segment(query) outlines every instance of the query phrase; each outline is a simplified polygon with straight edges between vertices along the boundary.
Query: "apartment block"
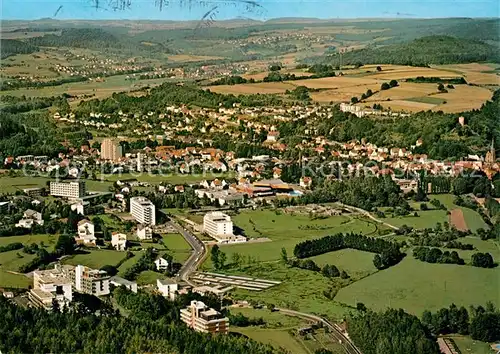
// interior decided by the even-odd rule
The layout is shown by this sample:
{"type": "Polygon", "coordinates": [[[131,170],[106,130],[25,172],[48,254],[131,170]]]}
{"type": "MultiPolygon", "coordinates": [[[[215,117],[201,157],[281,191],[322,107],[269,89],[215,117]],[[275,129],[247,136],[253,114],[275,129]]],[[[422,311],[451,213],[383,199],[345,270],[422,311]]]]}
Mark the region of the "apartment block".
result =
{"type": "Polygon", "coordinates": [[[148,199],[144,197],[131,197],[130,200],[130,214],[134,217],[136,221],[142,224],[147,225],[154,226],[156,222],[155,215],[155,205],[148,199]]]}
{"type": "Polygon", "coordinates": [[[104,139],[101,144],[101,151],[100,155],[101,159],[113,161],[119,161],[119,159],[123,156],[122,151],[122,149],[120,145],[111,139],[104,139]]]}
{"type": "Polygon", "coordinates": [[[229,319],[217,311],[211,308],[208,308],[203,302],[199,301],[193,300],[187,308],[180,310],[181,319],[188,327],[192,328],[196,331],[206,333],[222,333],[227,334],[229,329],[229,319]]]}
{"type": "Polygon", "coordinates": [[[109,286],[110,280],[110,276],[106,272],[102,270],[98,270],[89,268],[82,265],[79,265],[75,267],[67,267],[65,268],[67,276],[70,278],[75,289],[79,292],[97,296],[108,295],[110,292],[109,286]]]}
{"type": "Polygon", "coordinates": [[[215,239],[220,243],[234,243],[245,242],[248,240],[243,236],[233,234],[233,224],[229,215],[223,213],[218,211],[208,212],[210,213],[205,214],[203,221],[203,229],[207,234],[215,239]]]}
{"type": "Polygon", "coordinates": [[[86,189],[85,182],[81,181],[76,182],[50,182],[50,195],[55,196],[68,198],[75,199],[84,197],[86,193],[86,189]]]}

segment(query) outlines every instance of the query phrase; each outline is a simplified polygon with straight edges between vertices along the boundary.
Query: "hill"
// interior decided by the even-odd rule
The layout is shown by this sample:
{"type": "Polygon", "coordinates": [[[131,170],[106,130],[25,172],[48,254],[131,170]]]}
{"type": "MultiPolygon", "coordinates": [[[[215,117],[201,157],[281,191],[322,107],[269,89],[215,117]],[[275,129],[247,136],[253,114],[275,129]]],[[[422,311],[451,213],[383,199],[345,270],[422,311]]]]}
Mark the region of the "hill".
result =
{"type": "Polygon", "coordinates": [[[460,38],[440,35],[438,36],[428,36],[416,39],[410,42],[379,47],[370,47],[346,53],[343,58],[344,64],[392,64],[422,66],[433,64],[443,64],[477,62],[500,62],[500,55],[497,47],[477,40],[460,38]]]}
{"type": "Polygon", "coordinates": [[[8,39],[1,39],[0,42],[1,53],[0,58],[4,59],[12,55],[21,54],[29,54],[38,51],[37,47],[28,43],[23,42],[18,40],[8,39]]]}

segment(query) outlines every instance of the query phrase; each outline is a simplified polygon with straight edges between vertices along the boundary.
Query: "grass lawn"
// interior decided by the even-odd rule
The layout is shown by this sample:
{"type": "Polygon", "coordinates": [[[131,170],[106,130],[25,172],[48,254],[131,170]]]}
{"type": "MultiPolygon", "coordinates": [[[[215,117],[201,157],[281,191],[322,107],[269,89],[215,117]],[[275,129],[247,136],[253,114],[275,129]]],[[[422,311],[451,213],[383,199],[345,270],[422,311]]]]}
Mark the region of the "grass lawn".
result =
{"type": "Polygon", "coordinates": [[[128,259],[122,263],[118,269],[118,276],[123,276],[126,270],[136,263],[140,256],[141,255],[136,252],[136,253],[134,253],[134,257],[128,259]]]}
{"type": "Polygon", "coordinates": [[[464,336],[446,336],[453,339],[458,347],[462,353],[479,354],[492,354],[493,352],[489,344],[471,339],[470,337],[464,336]]]}
{"type": "MultiPolygon", "coordinates": [[[[56,181],[53,179],[42,177],[32,177],[26,176],[16,177],[2,176],[0,179],[0,190],[4,193],[14,193],[17,191],[21,191],[26,188],[47,187],[47,181],[56,181]]],[[[83,180],[86,182],[86,186],[87,190],[92,191],[107,192],[112,183],[104,181],[83,180]]]]}
{"type": "MultiPolygon", "coordinates": [[[[293,215],[282,213],[277,215],[274,211],[267,209],[253,211],[245,210],[232,217],[234,226],[243,230],[246,236],[255,238],[264,237],[272,240],[267,242],[249,242],[244,244],[222,245],[220,249],[227,254],[228,260],[231,260],[232,254],[237,253],[243,256],[251,256],[262,262],[279,260],[281,248],[285,248],[289,255],[293,255],[293,250],[296,244],[302,241],[321,237],[340,232],[358,232],[367,235],[376,235],[380,225],[363,218],[355,218],[348,216],[335,216],[324,219],[311,220],[305,215],[293,215]]],[[[211,268],[211,262],[209,257],[204,264],[205,268],[211,268]]]]}
{"type": "Polygon", "coordinates": [[[315,261],[316,264],[321,267],[327,264],[331,264],[337,266],[340,270],[344,270],[353,278],[359,279],[377,271],[377,270],[373,263],[374,254],[367,252],[351,249],[344,249],[337,251],[328,253],[308,258],[315,261]]]}
{"type": "MultiPolygon", "coordinates": [[[[413,216],[413,212],[407,216],[399,216],[382,218],[381,220],[398,227],[405,225],[418,229],[429,228],[433,228],[438,222],[443,223],[448,220],[448,216],[446,211],[442,210],[432,210],[422,211],[418,210],[417,213],[420,215],[417,217],[413,216]]],[[[390,215],[387,212],[386,215],[390,215]]]]}
{"type": "Polygon", "coordinates": [[[496,306],[500,306],[500,290],[499,286],[500,268],[486,269],[467,266],[440,264],[431,264],[419,261],[408,255],[401,263],[386,270],[375,273],[340,290],[335,299],[353,307],[358,301],[373,309],[383,310],[388,307],[397,308],[402,308],[409,312],[420,316],[424,310],[435,311],[443,307],[448,307],[452,302],[458,306],[483,305],[488,301],[493,302],[496,306]]]}
{"type": "Polygon", "coordinates": [[[13,274],[5,271],[0,268],[0,287],[5,288],[28,288],[29,285],[32,284],[32,280],[29,278],[23,275],[17,274],[13,274]]]}
{"type": "Polygon", "coordinates": [[[46,246],[52,246],[50,249],[54,246],[57,240],[57,236],[53,235],[45,234],[31,234],[28,235],[0,237],[0,246],[4,246],[12,243],[19,242],[23,244],[28,244],[35,243],[39,244],[43,241],[46,246]]]}
{"type": "Polygon", "coordinates": [[[165,279],[166,277],[165,275],[149,270],[148,271],[144,271],[140,273],[136,280],[137,284],[139,285],[154,284],[156,285],[156,280],[159,279],[165,279]]]}
{"type": "Polygon", "coordinates": [[[282,283],[267,290],[258,292],[239,289],[234,290],[234,298],[248,300],[252,299],[261,303],[272,303],[277,306],[325,316],[334,319],[341,319],[349,310],[349,308],[333,301],[329,300],[323,295],[323,291],[328,289],[332,285],[331,280],[324,277],[319,273],[295,268],[289,268],[278,262],[271,263],[259,263],[239,269],[230,269],[226,273],[256,277],[264,279],[278,280],[283,282],[282,283]]]}
{"type": "Polygon", "coordinates": [[[77,254],[68,258],[64,259],[63,263],[68,264],[75,265],[82,265],[90,267],[90,268],[99,269],[105,265],[116,265],[126,256],[125,252],[110,250],[93,250],[86,254],[77,254]]]}

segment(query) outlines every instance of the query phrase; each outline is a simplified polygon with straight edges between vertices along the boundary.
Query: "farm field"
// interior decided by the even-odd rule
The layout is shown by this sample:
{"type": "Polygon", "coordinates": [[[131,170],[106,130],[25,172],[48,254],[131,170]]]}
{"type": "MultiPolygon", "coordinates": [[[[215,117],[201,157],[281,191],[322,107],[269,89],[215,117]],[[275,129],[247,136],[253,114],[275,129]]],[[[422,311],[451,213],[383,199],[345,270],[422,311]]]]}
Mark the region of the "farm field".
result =
{"type": "Polygon", "coordinates": [[[341,289],[334,299],[347,305],[353,306],[358,302],[364,303],[367,307],[377,310],[383,310],[389,307],[402,308],[411,313],[420,316],[424,310],[435,311],[443,307],[448,307],[452,302],[459,306],[464,306],[484,304],[489,301],[493,302],[496,306],[500,306],[500,296],[498,284],[500,273],[499,269],[487,269],[464,266],[441,264],[431,264],[419,261],[408,255],[400,264],[370,276],[341,289]]]}
{"type": "Polygon", "coordinates": [[[232,94],[236,95],[243,94],[276,94],[283,93],[287,90],[293,90],[297,85],[291,83],[283,82],[270,82],[266,83],[245,84],[233,85],[223,85],[209,86],[208,89],[213,92],[225,94],[232,94]]]}
{"type": "Polygon", "coordinates": [[[496,73],[494,73],[494,69],[499,66],[496,64],[470,63],[472,64],[460,64],[450,65],[436,66],[436,68],[453,71],[457,72],[462,74],[469,83],[480,85],[500,85],[500,76],[496,73]]]}
{"type": "Polygon", "coordinates": [[[440,195],[436,195],[431,197],[437,199],[450,210],[455,209],[461,209],[463,213],[464,218],[468,228],[473,232],[480,228],[488,229],[488,227],[484,221],[479,214],[475,211],[469,208],[461,207],[453,204],[454,196],[450,194],[444,194],[440,195]]]}

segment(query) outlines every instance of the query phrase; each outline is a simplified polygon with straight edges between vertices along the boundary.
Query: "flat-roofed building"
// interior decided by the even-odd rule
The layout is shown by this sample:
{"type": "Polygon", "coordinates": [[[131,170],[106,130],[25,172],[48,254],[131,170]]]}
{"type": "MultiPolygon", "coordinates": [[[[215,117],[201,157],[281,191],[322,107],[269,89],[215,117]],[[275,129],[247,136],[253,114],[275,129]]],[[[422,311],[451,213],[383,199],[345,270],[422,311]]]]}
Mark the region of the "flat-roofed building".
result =
{"type": "Polygon", "coordinates": [[[97,238],[95,237],[94,224],[90,221],[86,219],[82,219],[84,220],[79,221],[77,226],[77,230],[78,234],[75,238],[75,240],[77,244],[81,244],[95,246],[97,238]]]}
{"type": "Polygon", "coordinates": [[[134,217],[136,221],[142,224],[147,225],[153,226],[156,224],[155,213],[155,205],[148,199],[144,197],[134,197],[130,198],[130,214],[134,217]]]}
{"type": "Polygon", "coordinates": [[[181,319],[188,327],[192,328],[196,331],[206,333],[222,333],[227,334],[229,330],[229,319],[225,317],[219,312],[211,308],[208,308],[203,302],[199,301],[193,300],[187,308],[180,310],[181,319]]]}
{"type": "Polygon", "coordinates": [[[137,227],[137,238],[142,241],[146,241],[154,239],[153,238],[153,233],[152,228],[148,225],[139,224],[137,227]]]}
{"type": "Polygon", "coordinates": [[[122,233],[114,232],[113,231],[112,236],[111,243],[114,248],[119,251],[125,251],[127,246],[127,235],[122,233]]]}
{"type": "Polygon", "coordinates": [[[112,276],[110,279],[110,284],[111,284],[117,287],[123,286],[129,290],[135,293],[137,293],[137,283],[133,281],[130,281],[126,279],[116,276],[112,276]]]}
{"type": "Polygon", "coordinates": [[[157,279],[157,284],[158,290],[163,296],[168,298],[173,301],[175,298],[179,289],[179,287],[177,283],[171,280],[167,279],[157,279]]]}
{"type": "Polygon", "coordinates": [[[75,199],[84,197],[86,193],[86,187],[84,181],[78,181],[76,182],[50,182],[50,195],[55,196],[75,199]]]}
{"type": "Polygon", "coordinates": [[[28,294],[29,298],[34,305],[49,310],[53,309],[53,303],[56,302],[61,309],[72,301],[72,281],[63,270],[60,266],[56,266],[54,269],[37,271],[33,271],[33,287],[28,294]]]}
{"type": "Polygon", "coordinates": [[[33,188],[27,188],[23,189],[23,191],[27,196],[32,197],[32,198],[37,197],[42,195],[43,189],[39,187],[35,187],[33,188]]]}
{"type": "Polygon", "coordinates": [[[82,265],[79,265],[75,267],[67,267],[65,268],[68,275],[71,279],[76,291],[92,295],[98,296],[107,295],[110,293],[109,286],[109,282],[110,276],[103,270],[98,270],[89,268],[82,265]]]}
{"type": "Polygon", "coordinates": [[[244,236],[238,235],[233,235],[233,224],[229,215],[223,213],[218,211],[208,212],[210,213],[205,214],[203,221],[203,229],[207,234],[215,239],[220,243],[233,243],[246,242],[247,240],[244,236]]]}

